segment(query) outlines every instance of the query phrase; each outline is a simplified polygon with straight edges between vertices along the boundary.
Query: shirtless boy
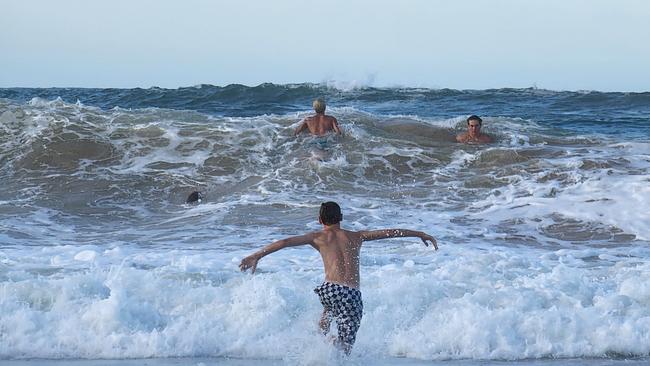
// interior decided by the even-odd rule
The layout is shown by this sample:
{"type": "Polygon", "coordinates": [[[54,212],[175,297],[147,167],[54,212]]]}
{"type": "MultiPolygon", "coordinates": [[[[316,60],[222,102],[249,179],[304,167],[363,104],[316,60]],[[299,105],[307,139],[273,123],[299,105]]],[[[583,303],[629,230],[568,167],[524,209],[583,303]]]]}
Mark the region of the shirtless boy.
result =
{"type": "Polygon", "coordinates": [[[463,143],[488,143],[492,142],[492,138],[489,135],[481,133],[480,130],[482,126],[482,119],[475,115],[471,115],[467,120],[467,127],[468,131],[460,134],[456,136],[456,141],[463,143]]]}
{"type": "Polygon", "coordinates": [[[240,268],[243,272],[250,268],[252,273],[256,271],[257,264],[260,259],[267,255],[284,248],[309,244],[320,253],[323,262],[325,275],[325,282],[314,289],[319,297],[324,309],[319,325],[324,335],[328,333],[332,319],[336,320],[338,332],[338,338],[334,343],[348,355],[351,351],[362,316],[363,307],[360,290],[359,265],[359,259],[362,242],[373,240],[397,237],[419,237],[427,247],[429,240],[435,249],[438,249],[436,240],[431,236],[422,232],[403,229],[392,229],[356,232],[341,229],[340,224],[342,217],[339,205],[334,202],[326,202],[320,206],[319,223],[323,225],[323,230],[287,238],[271,243],[241,261],[240,268]]]}
{"type": "Polygon", "coordinates": [[[313,107],[316,113],[316,115],[305,118],[298,128],[295,130],[294,135],[297,135],[307,129],[312,135],[321,136],[326,135],[329,131],[333,131],[340,136],[341,132],[336,120],[333,116],[325,115],[326,103],[321,99],[316,99],[313,103],[313,107]]]}

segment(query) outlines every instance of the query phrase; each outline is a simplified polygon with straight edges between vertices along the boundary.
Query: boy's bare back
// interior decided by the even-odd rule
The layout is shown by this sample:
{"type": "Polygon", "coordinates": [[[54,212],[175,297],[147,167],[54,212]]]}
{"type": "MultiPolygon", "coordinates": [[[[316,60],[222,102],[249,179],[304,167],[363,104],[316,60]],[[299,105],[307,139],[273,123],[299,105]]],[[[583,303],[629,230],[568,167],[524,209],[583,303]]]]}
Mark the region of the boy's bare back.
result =
{"type": "Polygon", "coordinates": [[[327,227],[321,231],[313,233],[312,245],[321,255],[324,267],[325,277],[325,281],[344,285],[350,287],[359,288],[359,260],[362,241],[361,234],[358,232],[344,230],[339,227],[327,227]]]}

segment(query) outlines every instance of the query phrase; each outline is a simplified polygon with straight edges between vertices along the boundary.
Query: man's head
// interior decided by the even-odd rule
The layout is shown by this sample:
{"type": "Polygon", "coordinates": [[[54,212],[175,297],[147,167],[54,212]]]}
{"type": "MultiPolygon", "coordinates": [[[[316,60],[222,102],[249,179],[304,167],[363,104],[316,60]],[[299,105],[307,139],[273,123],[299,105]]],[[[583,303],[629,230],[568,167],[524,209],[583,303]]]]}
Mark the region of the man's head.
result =
{"type": "Polygon", "coordinates": [[[331,202],[326,202],[321,204],[319,216],[319,223],[323,224],[328,226],[337,224],[342,220],[342,216],[340,207],[337,203],[329,201],[331,202]]]}
{"type": "Polygon", "coordinates": [[[324,100],[319,98],[315,100],[314,100],[312,106],[313,104],[313,109],[314,109],[316,113],[324,113],[326,108],[326,104],[324,100]]]}
{"type": "Polygon", "coordinates": [[[479,117],[475,115],[471,115],[471,116],[467,118],[468,131],[470,135],[474,136],[480,134],[480,130],[482,125],[482,119],[479,117]]]}

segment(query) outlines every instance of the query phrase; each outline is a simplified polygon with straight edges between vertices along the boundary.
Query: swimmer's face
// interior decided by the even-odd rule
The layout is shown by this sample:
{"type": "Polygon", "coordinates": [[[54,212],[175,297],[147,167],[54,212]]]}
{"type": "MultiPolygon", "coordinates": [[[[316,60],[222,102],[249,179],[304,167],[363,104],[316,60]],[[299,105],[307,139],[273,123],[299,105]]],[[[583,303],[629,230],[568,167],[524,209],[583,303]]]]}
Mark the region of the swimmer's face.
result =
{"type": "Polygon", "coordinates": [[[468,123],[468,131],[470,135],[478,135],[480,134],[481,124],[479,121],[475,120],[470,120],[468,123]]]}

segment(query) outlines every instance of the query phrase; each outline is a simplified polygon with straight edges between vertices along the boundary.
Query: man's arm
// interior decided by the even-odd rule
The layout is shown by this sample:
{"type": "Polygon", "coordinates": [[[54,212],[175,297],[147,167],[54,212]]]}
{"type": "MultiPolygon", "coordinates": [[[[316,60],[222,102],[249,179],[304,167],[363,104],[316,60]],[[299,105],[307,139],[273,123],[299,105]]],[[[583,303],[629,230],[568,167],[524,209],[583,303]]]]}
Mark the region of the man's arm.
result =
{"type": "Polygon", "coordinates": [[[307,121],[305,120],[303,120],[301,124],[299,126],[294,132],[294,136],[296,136],[301,133],[305,130],[308,129],[307,121]]]}
{"type": "Polygon", "coordinates": [[[431,236],[423,232],[410,230],[406,229],[386,229],[384,230],[364,231],[360,232],[362,241],[366,241],[377,240],[381,239],[399,237],[419,237],[427,247],[429,245],[426,241],[430,241],[436,251],[438,248],[437,243],[435,239],[431,236]]]}
{"type": "Polygon", "coordinates": [[[341,135],[342,135],[342,133],[337,121],[336,118],[332,117],[333,119],[333,128],[336,134],[341,135]]]}
{"type": "Polygon", "coordinates": [[[262,258],[267,255],[287,247],[297,246],[309,244],[313,244],[313,234],[307,234],[305,235],[291,237],[276,241],[264,247],[251,255],[243,258],[239,266],[240,270],[244,271],[251,268],[251,273],[255,272],[257,266],[257,262],[262,258]]]}

